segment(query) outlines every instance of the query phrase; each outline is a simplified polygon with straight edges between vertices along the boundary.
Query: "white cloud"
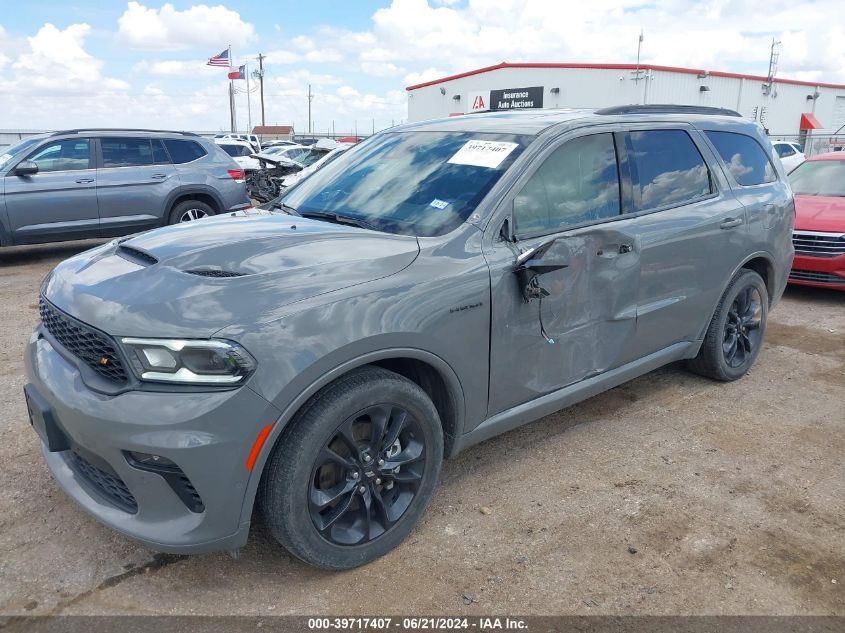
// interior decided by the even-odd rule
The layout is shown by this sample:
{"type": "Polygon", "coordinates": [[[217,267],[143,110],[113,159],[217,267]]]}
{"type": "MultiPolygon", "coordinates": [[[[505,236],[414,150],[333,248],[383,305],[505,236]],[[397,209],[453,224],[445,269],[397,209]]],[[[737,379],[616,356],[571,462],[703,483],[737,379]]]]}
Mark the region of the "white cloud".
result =
{"type": "Polygon", "coordinates": [[[133,48],[164,51],[181,50],[202,47],[208,49],[209,55],[216,54],[228,44],[238,48],[248,44],[256,38],[254,26],[242,20],[239,13],[222,5],[210,6],[204,4],[194,5],[180,12],[167,2],[158,10],[132,0],[118,20],[120,41],[133,48]]]}
{"type": "Polygon", "coordinates": [[[396,0],[373,14],[371,27],[365,31],[353,32],[330,28],[320,29],[321,44],[358,57],[361,72],[375,76],[390,76],[385,67],[365,62],[380,62],[407,69],[406,82],[410,84],[505,61],[626,62],[634,61],[641,24],[645,27],[643,62],[766,74],[770,41],[773,36],[783,41],[779,77],[811,76],[833,82],[845,82],[845,24],[831,17],[841,14],[841,0],[819,0],[810,11],[806,5],[785,0],[771,0],[761,12],[759,3],[752,0],[715,1],[704,5],[687,0],[645,3],[640,0],[598,0],[587,3],[553,3],[546,0],[502,0],[493,4],[482,0],[470,0],[465,5],[451,1],[396,0]]]}
{"type": "Polygon", "coordinates": [[[133,65],[132,69],[134,73],[162,76],[193,78],[198,76],[225,78],[227,69],[207,65],[207,60],[170,60],[150,61],[144,60],[133,65]]]}

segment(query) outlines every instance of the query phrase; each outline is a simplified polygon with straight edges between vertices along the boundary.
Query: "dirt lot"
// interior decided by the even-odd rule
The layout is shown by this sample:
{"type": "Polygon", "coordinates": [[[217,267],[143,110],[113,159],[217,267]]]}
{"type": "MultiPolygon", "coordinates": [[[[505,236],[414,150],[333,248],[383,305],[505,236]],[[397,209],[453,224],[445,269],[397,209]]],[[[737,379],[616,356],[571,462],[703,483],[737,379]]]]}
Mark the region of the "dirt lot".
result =
{"type": "Polygon", "coordinates": [[[0,421],[0,613],[331,614],[404,614],[408,613],[625,614],[845,614],[845,293],[792,289],[771,315],[766,345],[750,375],[735,384],[718,384],[669,367],[474,448],[445,464],[440,487],[422,523],[399,549],[366,568],[340,574],[324,573],[304,566],[275,545],[261,526],[256,527],[239,561],[222,554],[182,557],[158,555],[96,523],[61,492],[42,463],[38,443],[28,424],[22,396],[24,343],[37,320],[37,285],[53,264],[91,243],[0,250],[0,399],[4,415],[0,421]]]}

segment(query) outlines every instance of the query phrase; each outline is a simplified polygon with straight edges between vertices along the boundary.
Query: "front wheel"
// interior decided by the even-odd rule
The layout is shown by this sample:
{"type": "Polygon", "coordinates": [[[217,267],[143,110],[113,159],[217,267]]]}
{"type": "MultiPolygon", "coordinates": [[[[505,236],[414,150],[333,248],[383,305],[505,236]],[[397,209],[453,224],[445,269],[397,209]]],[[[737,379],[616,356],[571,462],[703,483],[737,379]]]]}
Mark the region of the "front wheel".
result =
{"type": "Polygon", "coordinates": [[[318,392],[295,418],[272,452],[262,479],[259,502],[263,516],[273,536],[293,554],[311,564],[325,569],[342,570],[365,564],[389,552],[406,537],[422,515],[435,490],[443,455],[443,440],[439,414],[428,396],[418,385],[393,372],[371,366],[353,371],[318,392]]]}
{"type": "Polygon", "coordinates": [[[768,311],[768,295],[765,283],[758,273],[744,268],[735,276],[722,297],[709,326],[699,354],[689,362],[689,368],[696,373],[722,381],[732,381],[741,378],[752,366],[761,348],[766,326],[768,311]]]}

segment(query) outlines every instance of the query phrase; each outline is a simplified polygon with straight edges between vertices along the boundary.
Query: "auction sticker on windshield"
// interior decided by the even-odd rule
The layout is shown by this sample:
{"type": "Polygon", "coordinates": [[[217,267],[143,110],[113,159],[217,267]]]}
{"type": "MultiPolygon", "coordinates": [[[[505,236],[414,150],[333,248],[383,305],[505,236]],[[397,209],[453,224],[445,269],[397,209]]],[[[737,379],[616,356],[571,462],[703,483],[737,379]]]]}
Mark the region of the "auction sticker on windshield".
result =
{"type": "Polygon", "coordinates": [[[461,147],[447,162],[453,164],[466,165],[491,168],[497,168],[504,160],[518,145],[518,143],[480,140],[470,140],[461,147]]]}

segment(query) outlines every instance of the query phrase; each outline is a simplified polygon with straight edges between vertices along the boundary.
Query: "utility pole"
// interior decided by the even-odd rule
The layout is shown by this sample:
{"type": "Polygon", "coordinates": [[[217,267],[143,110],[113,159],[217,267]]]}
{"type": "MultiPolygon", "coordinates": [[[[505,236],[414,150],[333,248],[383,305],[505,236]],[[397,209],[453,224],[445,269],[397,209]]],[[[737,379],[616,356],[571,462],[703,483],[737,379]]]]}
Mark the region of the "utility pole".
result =
{"type": "Polygon", "coordinates": [[[308,86],[308,135],[311,136],[312,134],[311,104],[313,99],[313,95],[311,91],[311,83],[308,86]]]}
{"type": "Polygon", "coordinates": [[[263,60],[266,56],[259,52],[258,58],[259,66],[258,75],[260,90],[261,116],[261,125],[264,126],[265,124],[265,109],[264,100],[263,77],[264,77],[263,60]]]}
{"type": "Polygon", "coordinates": [[[768,95],[772,93],[775,74],[776,76],[779,53],[775,48],[782,43],[773,38],[770,50],[770,54],[769,67],[767,75],[767,81],[765,85],[765,94],[768,95]]]}

